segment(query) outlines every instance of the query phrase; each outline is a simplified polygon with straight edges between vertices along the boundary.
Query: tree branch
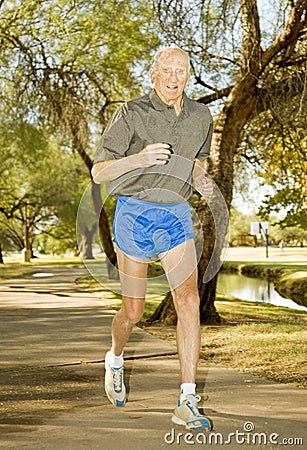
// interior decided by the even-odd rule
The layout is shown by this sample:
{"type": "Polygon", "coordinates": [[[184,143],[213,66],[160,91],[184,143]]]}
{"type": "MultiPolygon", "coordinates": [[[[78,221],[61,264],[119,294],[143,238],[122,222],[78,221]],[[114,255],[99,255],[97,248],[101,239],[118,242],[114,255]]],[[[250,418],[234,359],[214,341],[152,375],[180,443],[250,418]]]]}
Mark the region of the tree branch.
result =
{"type": "Polygon", "coordinates": [[[272,108],[272,99],[278,99],[285,98],[289,99],[302,94],[305,88],[305,81],[303,78],[301,73],[295,73],[295,74],[285,80],[285,79],[280,80],[274,84],[272,84],[267,88],[258,88],[257,93],[256,112],[258,114],[265,110],[272,108]]]}
{"type": "Polygon", "coordinates": [[[8,219],[12,219],[17,211],[20,211],[24,205],[25,206],[27,204],[24,197],[20,199],[13,197],[13,201],[11,204],[9,203],[8,202],[6,207],[0,206],[0,213],[1,213],[8,219]]]}
{"type": "Polygon", "coordinates": [[[290,17],[285,30],[279,37],[275,39],[269,47],[263,52],[262,57],[262,68],[266,67],[273,58],[283,49],[296,43],[297,39],[305,33],[307,33],[305,29],[307,25],[307,0],[299,0],[296,5],[291,1],[291,8],[290,17]]]}
{"type": "Polygon", "coordinates": [[[195,74],[194,76],[196,81],[195,85],[196,84],[198,84],[202,86],[215,92],[219,91],[215,88],[211,86],[204,82],[200,76],[195,74]]]}
{"type": "Polygon", "coordinates": [[[233,87],[234,86],[229,86],[225,88],[224,88],[213,93],[199,98],[197,100],[198,102],[206,104],[209,104],[224,97],[228,96],[231,91],[233,87]]]}
{"type": "Polygon", "coordinates": [[[243,64],[242,68],[244,72],[250,72],[254,74],[257,74],[261,65],[261,37],[260,30],[258,9],[256,0],[240,0],[241,8],[240,6],[240,11],[242,30],[243,35],[242,44],[243,64]]]}

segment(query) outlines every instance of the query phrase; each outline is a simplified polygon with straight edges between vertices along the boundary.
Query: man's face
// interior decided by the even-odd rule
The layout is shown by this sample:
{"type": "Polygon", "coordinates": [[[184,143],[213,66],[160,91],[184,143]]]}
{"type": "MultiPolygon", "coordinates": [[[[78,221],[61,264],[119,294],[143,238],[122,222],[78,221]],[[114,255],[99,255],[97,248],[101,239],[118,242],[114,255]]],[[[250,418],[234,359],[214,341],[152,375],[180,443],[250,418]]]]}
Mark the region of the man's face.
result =
{"type": "Polygon", "coordinates": [[[180,98],[181,98],[185,87],[189,79],[189,68],[187,59],[184,54],[174,50],[170,50],[161,56],[159,61],[151,72],[151,80],[158,95],[167,104],[173,104],[180,98]]]}

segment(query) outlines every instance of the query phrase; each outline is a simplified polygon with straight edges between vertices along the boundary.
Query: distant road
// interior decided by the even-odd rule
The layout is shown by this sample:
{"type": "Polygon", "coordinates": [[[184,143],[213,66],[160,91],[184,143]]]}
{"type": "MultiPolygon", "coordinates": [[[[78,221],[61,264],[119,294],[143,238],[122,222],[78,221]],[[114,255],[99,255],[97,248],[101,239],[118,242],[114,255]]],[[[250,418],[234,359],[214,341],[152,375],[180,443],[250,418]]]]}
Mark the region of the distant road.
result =
{"type": "Polygon", "coordinates": [[[265,247],[259,247],[255,248],[251,247],[229,247],[226,253],[225,261],[241,261],[276,262],[288,262],[307,264],[307,247],[303,248],[299,247],[285,247],[282,252],[280,248],[274,247],[269,247],[268,253],[270,257],[266,258],[266,251],[265,247]]]}

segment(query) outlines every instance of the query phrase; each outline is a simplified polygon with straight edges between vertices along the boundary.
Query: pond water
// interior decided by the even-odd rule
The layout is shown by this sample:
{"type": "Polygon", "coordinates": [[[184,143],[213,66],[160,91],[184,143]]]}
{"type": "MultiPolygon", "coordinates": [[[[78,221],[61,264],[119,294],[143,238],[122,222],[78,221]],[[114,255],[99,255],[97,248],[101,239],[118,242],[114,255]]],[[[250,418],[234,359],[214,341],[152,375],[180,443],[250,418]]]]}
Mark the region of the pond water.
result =
{"type": "Polygon", "coordinates": [[[286,307],[307,312],[307,307],[302,306],[289,299],[286,299],[279,295],[277,291],[274,288],[274,284],[264,279],[244,276],[240,274],[226,273],[220,272],[218,276],[217,292],[221,294],[233,296],[243,300],[255,302],[261,302],[268,303],[273,305],[286,307]]]}

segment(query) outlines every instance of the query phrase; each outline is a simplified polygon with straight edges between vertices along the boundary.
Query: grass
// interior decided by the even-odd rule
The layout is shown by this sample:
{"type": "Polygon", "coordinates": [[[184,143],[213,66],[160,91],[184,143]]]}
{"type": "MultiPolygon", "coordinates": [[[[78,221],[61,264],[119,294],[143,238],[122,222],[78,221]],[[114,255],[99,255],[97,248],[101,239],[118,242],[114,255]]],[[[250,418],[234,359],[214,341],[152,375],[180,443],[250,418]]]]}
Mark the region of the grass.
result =
{"type": "MultiPolygon", "coordinates": [[[[225,321],[223,325],[211,326],[202,326],[202,335],[201,358],[211,363],[267,378],[278,382],[289,383],[306,388],[307,384],[306,362],[307,356],[307,314],[289,309],[261,303],[251,303],[224,296],[218,296],[215,304],[218,311],[225,321]]],[[[154,325],[146,329],[151,333],[175,345],[175,327],[159,327],[154,325]]]]}
{"type": "Polygon", "coordinates": [[[305,273],[305,276],[307,276],[307,264],[303,263],[291,263],[287,262],[283,263],[273,263],[241,261],[225,261],[223,264],[222,269],[226,271],[235,271],[239,272],[243,274],[262,277],[269,278],[273,278],[278,276],[282,273],[286,272],[296,274],[294,273],[300,272],[305,273]]]}
{"type": "Polygon", "coordinates": [[[302,324],[280,323],[247,323],[238,325],[235,327],[227,327],[218,332],[210,330],[203,330],[203,342],[201,354],[202,358],[224,366],[229,367],[245,372],[275,380],[279,382],[294,383],[303,387],[307,387],[306,370],[305,366],[307,350],[307,335],[306,324],[302,330],[302,324]]]}
{"type": "Polygon", "coordinates": [[[219,327],[202,327],[202,357],[217,364],[261,376],[281,382],[294,383],[303,387],[307,387],[306,361],[307,353],[307,313],[260,303],[250,303],[225,297],[219,299],[216,303],[217,310],[226,321],[226,325],[219,327]]]}

